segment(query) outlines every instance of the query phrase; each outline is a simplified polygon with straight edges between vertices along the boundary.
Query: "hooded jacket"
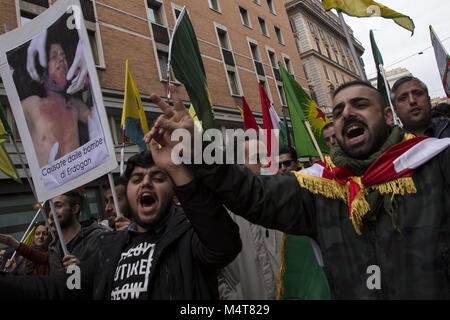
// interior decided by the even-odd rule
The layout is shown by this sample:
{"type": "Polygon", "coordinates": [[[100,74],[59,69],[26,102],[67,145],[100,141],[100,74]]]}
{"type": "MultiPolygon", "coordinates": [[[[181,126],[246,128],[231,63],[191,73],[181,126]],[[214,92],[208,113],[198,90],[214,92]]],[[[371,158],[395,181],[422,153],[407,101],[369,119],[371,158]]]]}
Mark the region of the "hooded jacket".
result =
{"type": "MultiPolygon", "coordinates": [[[[97,249],[97,237],[106,231],[98,225],[96,221],[90,220],[81,222],[81,229],[66,245],[67,249],[71,255],[76,256],[81,261],[82,261],[93,255],[97,249]]],[[[58,237],[50,243],[48,250],[48,255],[50,274],[63,270],[62,260],[64,256],[58,237]]]]}
{"type": "MultiPolygon", "coordinates": [[[[176,195],[183,207],[173,206],[168,214],[167,222],[154,249],[147,290],[149,299],[179,300],[186,299],[218,299],[217,271],[235,259],[242,247],[238,228],[223,207],[211,193],[203,188],[194,180],[185,186],[175,188],[176,195]]],[[[122,252],[129,242],[133,229],[101,233],[98,237],[98,251],[80,264],[81,290],[69,290],[66,285],[67,275],[64,271],[45,277],[0,277],[0,298],[15,299],[87,299],[110,300],[114,275],[122,252]]]]}

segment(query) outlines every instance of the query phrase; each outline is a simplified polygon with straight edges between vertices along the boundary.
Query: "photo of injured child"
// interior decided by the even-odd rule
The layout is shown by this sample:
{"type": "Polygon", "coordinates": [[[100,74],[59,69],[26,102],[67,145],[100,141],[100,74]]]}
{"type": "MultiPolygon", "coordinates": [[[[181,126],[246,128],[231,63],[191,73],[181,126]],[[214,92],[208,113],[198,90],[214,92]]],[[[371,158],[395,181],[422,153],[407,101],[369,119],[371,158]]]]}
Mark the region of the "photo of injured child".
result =
{"type": "Polygon", "coordinates": [[[83,55],[83,49],[76,29],[71,30],[66,27],[67,16],[63,15],[58,21],[26,43],[8,52],[7,57],[13,73],[14,82],[20,98],[25,118],[32,140],[39,166],[43,167],[71,152],[89,141],[102,134],[89,81],[86,64],[83,55]]]}

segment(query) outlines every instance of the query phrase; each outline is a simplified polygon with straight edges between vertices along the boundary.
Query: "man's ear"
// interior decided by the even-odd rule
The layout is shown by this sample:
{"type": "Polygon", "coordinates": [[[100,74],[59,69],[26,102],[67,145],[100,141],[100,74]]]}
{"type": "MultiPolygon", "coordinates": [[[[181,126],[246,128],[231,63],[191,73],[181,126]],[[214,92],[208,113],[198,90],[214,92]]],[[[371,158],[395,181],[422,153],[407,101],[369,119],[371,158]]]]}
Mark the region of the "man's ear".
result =
{"type": "Polygon", "coordinates": [[[82,207],[78,204],[75,204],[72,208],[72,214],[75,214],[76,212],[77,216],[77,218],[79,213],[80,215],[81,208],[82,207]]]}
{"type": "Polygon", "coordinates": [[[387,125],[392,126],[394,125],[394,119],[392,109],[389,107],[385,107],[384,111],[384,115],[385,119],[387,125]]]}

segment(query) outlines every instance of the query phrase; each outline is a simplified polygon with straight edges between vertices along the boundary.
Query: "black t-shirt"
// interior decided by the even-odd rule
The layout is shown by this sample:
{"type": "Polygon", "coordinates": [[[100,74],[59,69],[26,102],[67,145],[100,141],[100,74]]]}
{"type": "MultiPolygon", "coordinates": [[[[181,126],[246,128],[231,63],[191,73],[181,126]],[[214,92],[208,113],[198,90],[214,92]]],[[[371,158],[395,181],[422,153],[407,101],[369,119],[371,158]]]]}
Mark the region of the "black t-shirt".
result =
{"type": "Polygon", "coordinates": [[[111,300],[143,300],[147,299],[148,285],[154,250],[156,243],[161,236],[152,232],[141,233],[131,232],[131,241],[125,248],[122,253],[116,268],[113,281],[113,288],[110,295],[111,300]]]}

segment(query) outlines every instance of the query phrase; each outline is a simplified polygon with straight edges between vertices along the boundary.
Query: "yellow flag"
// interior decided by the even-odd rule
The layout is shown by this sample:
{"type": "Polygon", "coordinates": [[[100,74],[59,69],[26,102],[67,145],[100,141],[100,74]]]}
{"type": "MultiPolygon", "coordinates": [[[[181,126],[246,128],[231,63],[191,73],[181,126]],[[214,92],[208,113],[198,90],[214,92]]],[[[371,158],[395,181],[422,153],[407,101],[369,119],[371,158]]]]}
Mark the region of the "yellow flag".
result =
{"type": "Polygon", "coordinates": [[[131,73],[128,66],[128,60],[126,60],[125,92],[124,97],[123,110],[121,122],[121,128],[124,128],[126,136],[139,146],[139,150],[143,151],[150,148],[142,140],[143,136],[149,131],[144,109],[141,101],[140,96],[131,73]]]}
{"type": "Polygon", "coordinates": [[[34,241],[34,237],[36,226],[33,226],[33,227],[24,240],[23,243],[28,245],[32,245],[34,241]]]}
{"type": "Polygon", "coordinates": [[[322,0],[322,3],[326,11],[328,11],[333,8],[337,10],[344,12],[349,15],[359,17],[382,17],[388,19],[393,19],[395,23],[410,31],[414,33],[415,26],[413,21],[410,17],[400,13],[372,0],[322,0]]]}
{"type": "Polygon", "coordinates": [[[203,132],[203,129],[201,124],[196,113],[194,108],[192,104],[191,104],[189,109],[189,113],[193,119],[195,124],[200,131],[201,132],[203,132]]]}

